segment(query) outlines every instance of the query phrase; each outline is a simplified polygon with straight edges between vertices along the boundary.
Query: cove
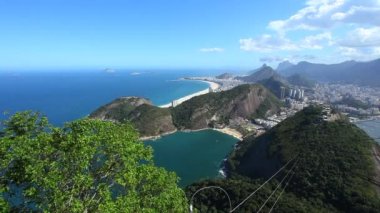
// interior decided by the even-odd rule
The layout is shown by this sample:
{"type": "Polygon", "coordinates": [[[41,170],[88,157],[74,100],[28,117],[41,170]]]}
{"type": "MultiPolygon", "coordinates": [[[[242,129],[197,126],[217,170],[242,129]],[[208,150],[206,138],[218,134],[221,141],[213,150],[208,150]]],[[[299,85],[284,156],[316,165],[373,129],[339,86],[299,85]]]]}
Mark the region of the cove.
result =
{"type": "Polygon", "coordinates": [[[164,136],[158,139],[145,141],[145,144],[152,146],[154,153],[154,161],[156,166],[163,167],[167,170],[175,172],[180,178],[179,186],[183,187],[200,180],[220,177],[219,172],[222,160],[233,150],[235,143],[239,140],[231,136],[214,130],[201,130],[203,131],[189,132],[178,132],[164,136]]]}

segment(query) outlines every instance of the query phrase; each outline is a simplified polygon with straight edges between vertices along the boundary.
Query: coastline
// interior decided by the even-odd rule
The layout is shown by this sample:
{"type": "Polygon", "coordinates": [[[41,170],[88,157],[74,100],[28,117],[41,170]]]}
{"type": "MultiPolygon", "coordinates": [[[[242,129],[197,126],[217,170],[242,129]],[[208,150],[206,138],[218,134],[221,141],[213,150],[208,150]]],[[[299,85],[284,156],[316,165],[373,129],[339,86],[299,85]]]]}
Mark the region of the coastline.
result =
{"type": "MultiPolygon", "coordinates": [[[[209,88],[199,91],[188,95],[175,100],[174,101],[176,104],[177,105],[182,103],[192,98],[197,96],[206,94],[210,92],[210,90],[208,89],[210,88],[214,91],[220,88],[222,86],[214,82],[202,80],[191,80],[192,81],[199,81],[204,82],[210,85],[209,86],[209,88]]],[[[172,103],[166,103],[168,104],[161,105],[158,107],[163,108],[168,108],[172,106],[172,103]]],[[[183,80],[189,80],[191,79],[180,79],[183,80]]]]}
{"type": "Polygon", "coordinates": [[[371,117],[363,119],[359,119],[351,123],[356,123],[369,121],[380,120],[380,116],[371,116],[371,117]]]}
{"type": "Polygon", "coordinates": [[[170,132],[165,133],[160,135],[154,136],[149,136],[141,137],[139,138],[141,141],[150,140],[154,140],[152,141],[159,139],[163,136],[173,134],[179,131],[180,132],[196,132],[206,130],[212,130],[217,131],[222,133],[233,137],[241,141],[243,140],[243,136],[241,133],[234,129],[227,127],[221,129],[213,128],[205,128],[194,130],[177,130],[170,132]]]}
{"type": "Polygon", "coordinates": [[[229,135],[239,140],[240,141],[244,140],[243,139],[243,135],[241,133],[234,129],[227,127],[221,129],[213,128],[213,130],[229,135]]]}
{"type": "Polygon", "coordinates": [[[141,137],[138,139],[142,141],[149,140],[153,140],[153,141],[158,139],[162,137],[163,136],[164,136],[176,133],[178,130],[176,130],[169,132],[165,133],[155,136],[147,136],[141,137]]]}

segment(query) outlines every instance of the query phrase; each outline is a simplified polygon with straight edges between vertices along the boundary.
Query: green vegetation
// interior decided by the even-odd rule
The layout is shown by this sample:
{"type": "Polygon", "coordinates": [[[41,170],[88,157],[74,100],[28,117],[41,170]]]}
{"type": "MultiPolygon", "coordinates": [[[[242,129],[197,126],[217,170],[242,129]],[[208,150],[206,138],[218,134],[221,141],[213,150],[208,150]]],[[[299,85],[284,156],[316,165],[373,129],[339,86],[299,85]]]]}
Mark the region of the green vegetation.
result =
{"type": "MultiPolygon", "coordinates": [[[[294,171],[294,175],[280,201],[277,205],[276,212],[379,212],[380,206],[380,200],[369,180],[374,177],[373,157],[371,153],[371,148],[374,143],[368,135],[354,125],[342,119],[332,122],[322,120],[322,109],[318,107],[309,107],[298,113],[293,117],[287,119],[263,135],[257,138],[251,137],[246,139],[239,144],[239,148],[233,151],[228,158],[227,165],[229,179],[218,183],[210,182],[202,182],[189,187],[187,194],[191,194],[199,185],[210,185],[217,184],[222,187],[228,188],[234,202],[238,202],[243,196],[248,196],[257,185],[249,186],[252,182],[261,183],[273,174],[287,162],[295,157],[299,161],[294,171]],[[235,181],[243,181],[248,183],[240,183],[230,187],[235,181]]],[[[252,197],[243,207],[245,212],[255,212],[258,208],[257,203],[262,203],[268,195],[265,191],[272,188],[275,183],[280,182],[286,171],[276,177],[274,182],[265,187],[263,194],[252,197]]],[[[207,200],[218,198],[198,196],[198,208],[204,208],[211,205],[207,200]]],[[[225,206],[216,204],[210,206],[221,211],[225,211],[225,206]]],[[[267,212],[275,200],[271,200],[263,211],[267,212]]]]}
{"type": "Polygon", "coordinates": [[[94,112],[90,114],[90,118],[94,118],[117,121],[122,123],[125,122],[131,122],[139,131],[142,136],[156,136],[165,133],[171,132],[177,129],[201,129],[209,127],[222,127],[229,124],[230,119],[240,117],[249,119],[253,117],[262,116],[268,113],[274,113],[278,111],[281,104],[279,100],[269,91],[260,84],[252,85],[247,84],[239,86],[227,91],[214,93],[210,93],[195,97],[175,107],[165,108],[161,108],[154,106],[147,100],[142,98],[130,97],[120,98],[106,105],[101,107],[94,112]]]}
{"type": "Polygon", "coordinates": [[[138,139],[139,135],[129,123],[121,124],[99,120],[83,119],[68,123],[62,128],[52,127],[48,122],[46,117],[40,117],[37,113],[27,112],[22,112],[14,115],[5,122],[0,139],[0,176],[0,190],[3,194],[0,200],[1,211],[8,211],[23,212],[27,211],[68,212],[180,212],[186,211],[186,200],[184,192],[176,185],[178,179],[175,174],[154,166],[152,160],[152,149],[143,145],[138,139]],[[21,194],[16,193],[21,189],[21,194]],[[19,200],[19,203],[13,201],[19,200]]]}
{"type": "Polygon", "coordinates": [[[297,86],[301,86],[311,88],[315,86],[316,82],[308,78],[303,75],[296,73],[298,74],[294,74],[288,77],[287,79],[289,82],[290,83],[297,86]]]}
{"type": "MultiPolygon", "coordinates": [[[[263,101],[263,102],[256,111],[256,112],[253,113],[250,118],[252,119],[259,118],[265,118],[268,112],[269,110],[270,112],[271,106],[271,102],[267,99],[263,101]]],[[[279,104],[280,106],[280,103],[279,104]]]]}
{"type": "Polygon", "coordinates": [[[173,120],[175,125],[180,128],[187,128],[189,129],[199,127],[206,127],[211,125],[209,124],[228,124],[229,119],[233,118],[234,116],[238,116],[248,118],[255,114],[258,109],[262,111],[260,114],[266,113],[270,110],[275,113],[279,109],[280,103],[276,97],[264,87],[258,84],[253,85],[245,84],[247,85],[242,85],[230,90],[217,93],[211,93],[195,97],[187,101],[172,109],[173,120]],[[212,122],[209,121],[215,119],[214,115],[218,115],[216,119],[212,122]],[[261,107],[264,102],[265,106],[261,107]]]}
{"type": "MultiPolygon", "coordinates": [[[[218,186],[223,188],[229,195],[231,199],[231,204],[232,208],[236,207],[239,204],[261,185],[263,181],[259,180],[254,180],[244,177],[237,178],[220,179],[212,180],[208,180],[192,184],[186,188],[186,194],[189,200],[197,190],[203,187],[210,186],[218,186]]],[[[230,208],[227,195],[218,189],[208,189],[198,192],[192,201],[196,210],[195,212],[221,212],[228,213],[230,208]]],[[[274,212],[286,212],[290,213],[297,212],[313,212],[317,213],[322,212],[331,212],[331,209],[324,208],[319,206],[316,206],[311,202],[304,198],[296,197],[292,192],[285,192],[281,197],[277,204],[274,212]]],[[[236,210],[236,212],[256,212],[262,205],[276,187],[279,181],[273,181],[266,185],[236,210]]],[[[270,208],[273,204],[275,199],[280,193],[280,189],[263,209],[263,212],[268,212],[270,208]]]]}
{"type": "Polygon", "coordinates": [[[271,78],[263,80],[259,82],[261,84],[271,91],[272,93],[276,95],[277,98],[281,98],[281,87],[288,88],[288,85],[287,85],[281,81],[277,80],[273,77],[271,77],[271,78]]]}
{"type": "Polygon", "coordinates": [[[365,109],[369,109],[370,107],[370,105],[363,102],[354,98],[351,96],[347,96],[345,97],[340,101],[333,103],[335,104],[339,104],[346,105],[350,107],[365,109]]]}
{"type": "Polygon", "coordinates": [[[166,108],[161,108],[146,104],[144,104],[139,106],[128,115],[128,121],[132,122],[134,126],[138,129],[141,135],[158,135],[170,131],[174,131],[175,127],[172,122],[172,119],[170,109],[166,108]]]}
{"type": "Polygon", "coordinates": [[[132,97],[126,97],[122,98],[119,98],[110,103],[106,105],[101,107],[89,115],[90,118],[94,118],[117,121],[121,123],[130,122],[139,130],[140,135],[145,136],[153,136],[168,132],[174,131],[176,129],[172,121],[171,112],[169,108],[161,108],[153,105],[147,100],[142,98],[132,97]]]}
{"type": "MultiPolygon", "coordinates": [[[[249,91],[250,87],[249,85],[243,85],[234,89],[217,93],[210,93],[203,95],[195,97],[181,104],[173,109],[172,112],[174,124],[179,127],[190,128],[198,121],[191,118],[195,113],[204,111],[202,117],[199,116],[199,119],[210,118],[218,111],[223,110],[230,102],[238,97],[243,98],[242,96],[246,95],[249,91]]],[[[226,117],[230,115],[222,114],[226,117]]]]}

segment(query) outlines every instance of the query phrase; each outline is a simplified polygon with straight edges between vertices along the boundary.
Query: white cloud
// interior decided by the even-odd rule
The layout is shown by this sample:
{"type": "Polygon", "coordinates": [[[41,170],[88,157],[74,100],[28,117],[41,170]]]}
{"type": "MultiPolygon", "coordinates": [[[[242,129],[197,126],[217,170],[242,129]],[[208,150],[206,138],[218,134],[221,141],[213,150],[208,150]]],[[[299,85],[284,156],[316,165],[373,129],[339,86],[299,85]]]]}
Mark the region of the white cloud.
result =
{"type": "Polygon", "coordinates": [[[346,59],[359,60],[366,61],[373,60],[379,58],[380,58],[380,47],[362,47],[358,48],[352,47],[339,47],[338,49],[338,53],[345,57],[346,59]]]}
{"type": "Polygon", "coordinates": [[[333,40],[331,33],[327,32],[325,33],[324,33],[308,36],[303,39],[300,43],[300,46],[305,49],[322,49],[327,45],[331,45],[334,43],[333,40]]]}
{"type": "Polygon", "coordinates": [[[268,28],[276,31],[279,33],[283,34],[288,31],[293,30],[301,30],[299,29],[307,30],[328,29],[340,23],[366,24],[375,25],[380,25],[380,18],[379,14],[380,10],[380,0],[310,0],[306,2],[306,6],[287,19],[281,20],[276,20],[269,23],[268,28]]]}
{"type": "Polygon", "coordinates": [[[380,27],[374,27],[372,28],[358,28],[348,33],[348,34],[345,38],[338,41],[338,42],[340,46],[349,47],[380,47],[380,27]]]}
{"type": "Polygon", "coordinates": [[[286,58],[278,56],[269,56],[265,57],[261,57],[259,60],[260,62],[265,63],[280,62],[285,61],[286,59],[286,58]]]}
{"type": "Polygon", "coordinates": [[[349,23],[359,23],[375,25],[380,25],[380,5],[375,5],[374,7],[354,6],[351,7],[348,11],[344,12],[338,12],[332,15],[331,18],[333,21],[337,21],[349,23]]]}
{"type": "Polygon", "coordinates": [[[274,36],[266,34],[265,34],[258,38],[250,38],[240,39],[239,44],[240,42],[240,48],[245,51],[253,51],[268,52],[277,50],[297,50],[298,48],[297,46],[288,39],[278,36],[274,36]]]}
{"type": "Polygon", "coordinates": [[[373,27],[371,28],[358,28],[348,33],[344,38],[337,41],[338,49],[338,53],[345,57],[349,59],[364,60],[372,60],[380,57],[380,27],[373,27]]]}
{"type": "Polygon", "coordinates": [[[331,33],[322,33],[319,34],[308,36],[301,40],[297,42],[292,42],[291,40],[280,35],[274,35],[276,36],[265,34],[258,38],[252,38],[240,39],[240,46],[241,50],[248,51],[270,52],[275,51],[297,51],[305,49],[322,49],[327,44],[332,44],[332,38],[331,33]]]}
{"type": "MultiPolygon", "coordinates": [[[[268,25],[268,29],[273,30],[272,34],[267,34],[257,37],[240,39],[240,46],[241,50],[248,51],[273,52],[278,51],[297,51],[301,54],[304,50],[326,50],[325,57],[345,59],[370,60],[380,57],[380,0],[307,0],[304,8],[301,9],[291,16],[285,19],[271,21],[268,25]],[[302,31],[301,34],[306,36],[300,39],[292,39],[292,36],[300,36],[296,32],[290,33],[290,31],[302,31]],[[335,54],[328,56],[330,50],[335,51],[335,54]],[[326,47],[334,47],[327,50],[326,47]]],[[[279,57],[264,57],[259,60],[262,61],[274,62],[282,59],[279,57]]],[[[300,58],[290,56],[285,59],[292,61],[303,60],[300,58]]],[[[308,59],[304,60],[313,60],[313,58],[308,59]]],[[[322,60],[320,56],[318,60],[322,60]]]]}
{"type": "Polygon", "coordinates": [[[291,55],[283,57],[279,56],[268,56],[260,58],[259,61],[263,63],[274,63],[279,62],[288,61],[292,63],[297,63],[300,61],[305,61],[303,60],[312,61],[317,59],[317,57],[313,55],[307,55],[309,54],[304,55],[300,55],[296,54],[297,55],[291,55]]]}
{"type": "Polygon", "coordinates": [[[222,52],[225,50],[222,48],[217,47],[214,47],[210,48],[201,48],[200,51],[203,52],[222,52]]]}

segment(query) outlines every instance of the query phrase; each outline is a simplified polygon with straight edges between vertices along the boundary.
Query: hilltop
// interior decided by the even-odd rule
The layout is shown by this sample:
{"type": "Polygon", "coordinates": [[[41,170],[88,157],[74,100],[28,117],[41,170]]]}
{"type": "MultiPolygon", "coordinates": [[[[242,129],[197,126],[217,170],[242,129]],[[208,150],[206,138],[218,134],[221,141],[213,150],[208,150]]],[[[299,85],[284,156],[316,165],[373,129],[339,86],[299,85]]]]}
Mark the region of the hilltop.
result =
{"type": "Polygon", "coordinates": [[[137,97],[123,97],[116,99],[110,103],[102,106],[90,114],[89,118],[96,118],[98,119],[116,121],[122,123],[128,121],[132,122],[142,136],[153,136],[175,131],[176,129],[172,121],[172,116],[170,110],[166,108],[160,108],[156,106],[152,105],[150,101],[146,99],[137,97]]]}
{"type": "Polygon", "coordinates": [[[371,86],[380,86],[380,59],[375,60],[366,62],[348,61],[336,64],[317,64],[304,61],[299,63],[295,65],[287,66],[281,66],[281,69],[278,69],[279,73],[285,76],[289,76],[295,74],[300,74],[313,80],[327,82],[340,82],[371,86]]]}
{"type": "Polygon", "coordinates": [[[277,113],[281,104],[277,98],[267,89],[263,86],[258,84],[252,85],[247,84],[236,87],[230,90],[197,96],[173,108],[161,108],[153,106],[151,102],[143,98],[133,97],[125,97],[117,99],[91,113],[89,117],[92,118],[122,122],[131,121],[143,137],[152,136],[157,136],[177,130],[197,130],[207,128],[222,128],[229,124],[230,119],[242,118],[249,119],[257,117],[262,117],[268,114],[277,113]]]}
{"type": "Polygon", "coordinates": [[[256,83],[267,79],[272,78],[278,81],[280,81],[284,83],[286,83],[286,79],[284,78],[280,75],[271,67],[264,64],[262,67],[255,70],[248,75],[249,76],[236,77],[236,79],[243,81],[252,83],[256,83]]]}
{"type": "MultiPolygon", "coordinates": [[[[232,206],[235,206],[256,189],[268,178],[274,174],[282,167],[290,163],[283,172],[278,175],[258,193],[247,201],[239,210],[243,212],[256,212],[291,167],[295,166],[292,178],[276,207],[276,212],[377,212],[380,208],[380,201],[370,181],[374,179],[374,161],[372,153],[374,142],[366,133],[346,120],[344,116],[336,115],[336,120],[328,121],[323,119],[324,111],[318,107],[308,107],[282,122],[264,134],[258,137],[249,137],[240,142],[237,148],[230,154],[226,163],[228,178],[224,180],[210,180],[197,183],[187,188],[187,196],[191,195],[195,190],[202,186],[217,185],[222,187],[228,191],[232,200],[232,206]]],[[[215,209],[222,213],[227,207],[223,193],[210,190],[199,195],[196,200],[196,207],[203,210],[210,209],[215,209]]],[[[267,212],[276,199],[271,199],[263,210],[267,212]]],[[[280,189],[274,196],[277,197],[285,184],[283,183],[280,189]]]]}

